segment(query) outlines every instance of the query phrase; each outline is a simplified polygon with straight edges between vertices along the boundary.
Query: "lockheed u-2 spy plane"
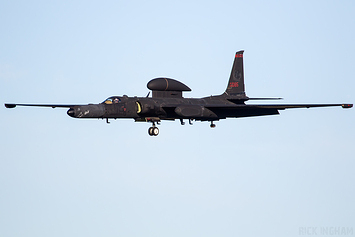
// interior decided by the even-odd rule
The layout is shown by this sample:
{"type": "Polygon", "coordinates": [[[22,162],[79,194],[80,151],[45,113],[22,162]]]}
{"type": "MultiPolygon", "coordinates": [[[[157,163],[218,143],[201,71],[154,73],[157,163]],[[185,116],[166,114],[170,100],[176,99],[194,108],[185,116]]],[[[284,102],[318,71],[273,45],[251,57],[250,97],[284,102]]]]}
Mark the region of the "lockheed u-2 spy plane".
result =
{"type": "Polygon", "coordinates": [[[17,106],[25,106],[56,107],[69,108],[67,114],[74,118],[98,118],[105,119],[108,124],[108,119],[127,118],[132,118],[136,121],[142,121],[151,122],[153,126],[148,129],[149,136],[157,136],[160,130],[155,126],[162,120],[172,120],[179,119],[182,125],[184,125],[184,119],[188,119],[191,125],[193,120],[202,121],[209,121],[211,129],[215,127],[214,121],[217,121],[221,119],[256,116],[273,115],[279,114],[279,110],[283,110],[293,108],[305,108],[316,107],[339,106],[346,108],[351,108],[353,104],[275,104],[251,105],[245,104],[246,101],[253,100],[282,99],[280,98],[251,98],[247,97],[245,91],[243,65],[243,50],[236,53],[231,73],[227,87],[224,93],[220,95],[201,98],[183,98],[182,93],[191,90],[188,86],[176,80],[168,78],[157,78],[148,82],[147,86],[152,92],[152,97],[141,97],[113,96],[108,98],[100,104],[76,105],[46,104],[4,104],[8,108],[13,108],[17,106]]]}

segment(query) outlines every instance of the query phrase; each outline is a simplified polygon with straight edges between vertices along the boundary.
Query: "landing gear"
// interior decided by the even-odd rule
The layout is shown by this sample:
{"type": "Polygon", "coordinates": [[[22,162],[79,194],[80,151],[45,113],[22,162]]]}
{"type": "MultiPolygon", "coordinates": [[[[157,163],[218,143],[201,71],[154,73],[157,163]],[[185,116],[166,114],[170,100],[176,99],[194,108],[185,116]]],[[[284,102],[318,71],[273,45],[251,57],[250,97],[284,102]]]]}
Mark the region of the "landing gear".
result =
{"type": "Polygon", "coordinates": [[[184,123],[183,119],[180,119],[180,121],[181,125],[185,125],[185,121],[184,123]]]}
{"type": "Polygon", "coordinates": [[[213,122],[212,120],[210,126],[211,128],[215,128],[216,126],[213,122]]]}
{"type": "Polygon", "coordinates": [[[156,127],[150,127],[148,130],[148,134],[151,136],[157,136],[159,133],[159,129],[156,127]]]}
{"type": "Polygon", "coordinates": [[[159,134],[159,130],[158,127],[155,126],[155,122],[152,122],[153,126],[148,129],[148,134],[151,136],[156,136],[159,134]]]}
{"type": "MultiPolygon", "coordinates": [[[[192,125],[193,125],[192,121],[195,120],[190,118],[189,120],[189,124],[192,125]]],[[[180,121],[181,125],[185,125],[185,121],[184,123],[183,119],[180,119],[180,121]]]]}

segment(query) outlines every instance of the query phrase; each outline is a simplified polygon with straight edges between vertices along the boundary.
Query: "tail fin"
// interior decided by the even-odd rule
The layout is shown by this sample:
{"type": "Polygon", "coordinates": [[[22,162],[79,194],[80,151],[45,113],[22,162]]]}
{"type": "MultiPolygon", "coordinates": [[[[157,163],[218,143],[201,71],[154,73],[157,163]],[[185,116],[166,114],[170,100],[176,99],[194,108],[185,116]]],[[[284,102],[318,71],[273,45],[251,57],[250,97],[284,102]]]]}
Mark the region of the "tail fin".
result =
{"type": "Polygon", "coordinates": [[[236,52],[234,62],[231,73],[227,88],[225,92],[228,96],[237,97],[246,97],[245,90],[244,80],[243,59],[243,55],[244,51],[243,50],[236,52]]]}

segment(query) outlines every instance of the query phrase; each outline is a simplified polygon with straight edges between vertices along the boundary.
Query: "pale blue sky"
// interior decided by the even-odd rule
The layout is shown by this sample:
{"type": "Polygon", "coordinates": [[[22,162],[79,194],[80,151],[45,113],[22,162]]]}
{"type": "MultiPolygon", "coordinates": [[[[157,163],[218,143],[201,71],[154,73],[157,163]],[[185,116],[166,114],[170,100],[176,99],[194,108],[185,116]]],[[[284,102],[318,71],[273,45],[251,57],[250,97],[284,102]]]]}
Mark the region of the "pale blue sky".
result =
{"type": "MultiPolygon", "coordinates": [[[[68,117],[65,109],[26,108],[6,109],[0,109],[1,124],[0,193],[0,236],[220,236],[299,236],[301,227],[343,227],[354,228],[355,210],[354,166],[355,148],[355,109],[346,110],[339,108],[301,109],[281,111],[281,116],[221,120],[215,129],[210,129],[208,123],[195,122],[193,126],[181,126],[179,122],[161,122],[159,137],[150,137],[147,132],[149,124],[125,120],[112,121],[108,126],[103,120],[81,120],[68,117]]],[[[245,80],[247,95],[251,97],[284,97],[283,103],[354,103],[355,1],[109,1],[1,1],[0,9],[0,102],[33,103],[97,103],[112,95],[145,96],[148,92],[146,85],[151,78],[163,76],[179,79],[193,90],[184,97],[199,97],[223,93],[227,84],[235,52],[244,49],[245,80]]]]}

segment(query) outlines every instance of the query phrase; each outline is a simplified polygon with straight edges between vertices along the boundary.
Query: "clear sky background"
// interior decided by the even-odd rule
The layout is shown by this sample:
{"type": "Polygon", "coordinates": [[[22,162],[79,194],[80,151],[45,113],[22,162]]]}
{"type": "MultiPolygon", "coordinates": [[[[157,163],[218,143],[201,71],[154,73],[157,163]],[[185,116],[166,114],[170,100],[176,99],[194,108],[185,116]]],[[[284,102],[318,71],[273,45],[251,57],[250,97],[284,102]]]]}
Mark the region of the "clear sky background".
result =
{"type": "MultiPolygon", "coordinates": [[[[300,236],[304,227],[322,228],[343,227],[355,229],[355,209],[355,160],[355,109],[325,108],[287,110],[276,116],[221,120],[213,130],[207,122],[196,122],[192,125],[181,126],[179,121],[161,122],[159,137],[150,137],[147,132],[149,123],[136,123],[132,120],[117,120],[107,124],[102,120],[83,120],[70,118],[64,109],[22,107],[10,110],[2,107],[0,111],[0,236],[53,236],[177,236],[300,236]]],[[[284,97],[283,101],[276,103],[354,103],[355,23],[355,1],[75,1],[15,1],[0,1],[0,103],[99,103],[111,95],[146,96],[148,92],[146,83],[153,78],[163,76],[180,80],[193,89],[184,97],[199,97],[221,94],[225,90],[236,51],[244,49],[246,94],[251,97],[284,97]]]]}

